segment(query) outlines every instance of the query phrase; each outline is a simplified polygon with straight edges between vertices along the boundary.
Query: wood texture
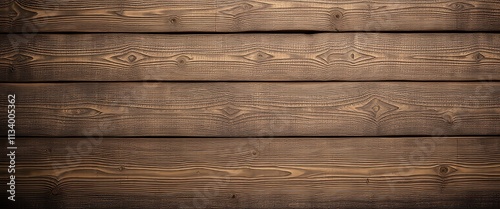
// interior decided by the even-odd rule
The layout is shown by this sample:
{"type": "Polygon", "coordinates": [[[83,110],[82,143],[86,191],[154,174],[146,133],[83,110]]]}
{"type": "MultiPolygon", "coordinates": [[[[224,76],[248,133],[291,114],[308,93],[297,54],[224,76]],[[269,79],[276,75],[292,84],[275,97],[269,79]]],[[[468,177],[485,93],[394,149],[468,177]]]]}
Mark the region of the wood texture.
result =
{"type": "MultiPolygon", "coordinates": [[[[225,82],[155,83],[149,82],[125,83],[116,82],[112,83],[0,84],[4,92],[16,92],[16,114],[21,119],[16,122],[17,135],[32,136],[85,136],[89,132],[97,132],[106,136],[239,136],[365,136],[408,135],[500,135],[500,83],[496,82],[485,83],[471,82],[460,83],[450,82],[290,82],[279,83],[273,82],[225,82]]],[[[6,100],[1,103],[1,108],[6,109],[6,100]]]]}
{"type": "Polygon", "coordinates": [[[0,4],[0,32],[225,32],[299,30],[322,31],[498,31],[500,27],[500,5],[497,0],[472,0],[462,1],[440,0],[373,0],[367,1],[345,0],[251,0],[172,0],[168,1],[154,0],[97,0],[75,1],[41,0],[2,0],[0,4]]]}
{"type": "MultiPolygon", "coordinates": [[[[494,208],[499,206],[500,168],[500,138],[483,138],[479,137],[459,138],[434,137],[430,138],[230,138],[223,139],[211,138],[144,138],[70,138],[24,138],[18,141],[19,166],[17,176],[19,198],[14,208],[156,208],[256,208],[483,208],[494,208]]],[[[0,163],[5,168],[5,160],[0,163]]]]}
{"type": "Polygon", "coordinates": [[[137,34],[43,34],[35,35],[27,42],[11,43],[6,35],[0,36],[0,65],[0,81],[16,82],[57,81],[174,81],[191,80],[222,81],[226,80],[253,81],[301,81],[322,80],[361,81],[392,80],[438,80],[483,81],[500,80],[500,34],[449,34],[341,33],[343,34],[243,34],[181,35],[137,34]]]}
{"type": "MultiPolygon", "coordinates": [[[[253,208],[257,209],[276,208],[500,208],[500,0],[126,0],[0,0],[0,94],[16,94],[15,118],[16,158],[0,161],[2,183],[11,178],[6,169],[15,162],[16,202],[2,201],[2,208],[97,208],[253,208]]],[[[3,140],[1,156],[8,156],[8,140],[3,140]]],[[[7,133],[4,116],[0,116],[0,133],[7,133]]],[[[0,111],[8,110],[6,99],[0,99],[0,111]]]]}

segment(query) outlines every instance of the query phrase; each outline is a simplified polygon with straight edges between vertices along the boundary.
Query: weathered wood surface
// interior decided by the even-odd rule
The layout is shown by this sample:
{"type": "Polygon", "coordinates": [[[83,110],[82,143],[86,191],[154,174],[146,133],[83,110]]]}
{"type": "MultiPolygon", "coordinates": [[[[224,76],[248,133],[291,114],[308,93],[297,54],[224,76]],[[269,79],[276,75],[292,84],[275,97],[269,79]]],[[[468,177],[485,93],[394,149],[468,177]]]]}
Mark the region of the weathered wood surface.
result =
{"type": "MultiPolygon", "coordinates": [[[[111,83],[72,83],[0,84],[4,92],[15,92],[18,105],[15,112],[20,119],[15,124],[19,136],[84,136],[91,132],[97,131],[106,136],[239,136],[366,136],[433,135],[437,134],[456,135],[500,135],[500,82],[494,82],[328,82],[206,82],[158,83],[144,82],[126,83],[115,82],[111,83]]],[[[3,101],[0,107],[6,109],[6,101],[3,101]]],[[[2,126],[2,131],[7,128],[2,126]]]]}
{"type": "Polygon", "coordinates": [[[212,81],[236,80],[243,81],[301,81],[322,80],[361,81],[398,80],[450,80],[485,81],[500,80],[500,34],[491,34],[471,33],[465,34],[445,33],[441,34],[349,33],[335,34],[236,34],[184,35],[143,34],[39,34],[24,42],[9,42],[8,35],[0,35],[0,47],[5,50],[0,51],[0,81],[12,82],[63,81],[143,81],[147,80],[160,81],[201,80],[212,81]]]}
{"type": "MultiPolygon", "coordinates": [[[[431,137],[427,138],[194,138],[25,138],[18,140],[19,167],[16,171],[19,197],[15,208],[218,208],[371,208],[375,207],[396,208],[494,208],[499,206],[500,170],[500,138],[469,137],[465,138],[431,137]]],[[[5,168],[5,160],[0,163],[5,168]]]]}
{"type": "MultiPolygon", "coordinates": [[[[322,208],[500,208],[500,32],[500,5],[499,0],[367,0],[105,0],[1,0],[0,5],[0,75],[1,95],[16,94],[16,203],[9,202],[8,208],[322,208]],[[298,34],[305,31],[334,33],[298,34]],[[451,32],[447,33],[412,33],[408,32],[451,32]],[[254,31],[270,33],[244,33],[254,31]]],[[[1,99],[0,110],[7,110],[6,99],[1,99]]],[[[6,168],[1,170],[0,178],[7,180],[6,168]]],[[[8,160],[1,160],[0,167],[8,168],[8,160]]],[[[7,126],[1,125],[0,133],[6,133],[7,126]]]]}
{"type": "Polygon", "coordinates": [[[2,0],[0,4],[0,32],[221,32],[302,30],[315,31],[500,31],[500,5],[497,0],[471,0],[463,1],[441,0],[374,0],[366,1],[344,0],[217,0],[105,0],[68,1],[50,0],[2,0]]]}

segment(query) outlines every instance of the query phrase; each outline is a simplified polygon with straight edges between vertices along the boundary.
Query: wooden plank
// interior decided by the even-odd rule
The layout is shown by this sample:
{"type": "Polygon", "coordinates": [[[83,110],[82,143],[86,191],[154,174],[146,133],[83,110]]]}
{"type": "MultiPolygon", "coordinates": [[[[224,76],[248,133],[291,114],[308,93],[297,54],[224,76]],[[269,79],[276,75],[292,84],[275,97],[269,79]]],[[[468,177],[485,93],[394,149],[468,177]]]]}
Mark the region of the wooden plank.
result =
{"type": "MultiPolygon", "coordinates": [[[[451,135],[500,135],[500,82],[466,82],[462,83],[452,82],[276,82],[192,82],[171,83],[141,82],[127,83],[113,82],[111,83],[56,83],[34,84],[0,84],[0,88],[7,93],[16,95],[17,132],[19,136],[84,136],[91,132],[98,132],[106,136],[209,136],[218,137],[239,136],[367,136],[430,135],[440,134],[451,135]]],[[[1,102],[1,108],[8,109],[6,100],[1,102]]],[[[1,126],[0,130],[5,131],[8,126],[1,126]]]]}
{"type": "MultiPolygon", "coordinates": [[[[499,207],[500,193],[500,138],[469,137],[465,138],[432,137],[428,138],[200,138],[36,138],[23,138],[18,140],[16,179],[18,198],[11,208],[156,208],[160,205],[165,208],[370,208],[379,206],[386,208],[493,208],[499,207]]],[[[6,161],[1,161],[2,167],[6,167],[6,161]]],[[[1,179],[6,179],[4,170],[1,179]]]]}
{"type": "Polygon", "coordinates": [[[12,0],[0,1],[0,32],[225,32],[298,30],[321,31],[500,31],[500,5],[497,0],[469,0],[465,1],[441,0],[373,0],[367,1],[345,0],[312,0],[308,1],[296,0],[172,0],[168,1],[154,0],[95,0],[75,1],[39,0],[26,1],[12,0]]]}
{"type": "Polygon", "coordinates": [[[361,81],[384,80],[433,80],[482,81],[500,80],[500,34],[459,34],[453,33],[435,34],[352,33],[330,34],[261,34],[185,35],[135,34],[41,34],[33,36],[29,41],[12,44],[5,35],[0,35],[0,47],[5,50],[0,52],[0,81],[10,82],[63,81],[142,81],[146,80],[163,81],[201,80],[212,81],[236,80],[267,81],[299,81],[324,80],[361,81]]]}

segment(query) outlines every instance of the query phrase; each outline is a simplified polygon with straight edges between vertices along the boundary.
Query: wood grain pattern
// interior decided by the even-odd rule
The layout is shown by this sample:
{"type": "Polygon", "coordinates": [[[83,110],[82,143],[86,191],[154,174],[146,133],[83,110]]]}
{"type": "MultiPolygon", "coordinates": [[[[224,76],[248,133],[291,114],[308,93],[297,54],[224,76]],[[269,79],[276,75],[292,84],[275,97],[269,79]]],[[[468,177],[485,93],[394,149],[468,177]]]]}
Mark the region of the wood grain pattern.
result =
{"type": "MultiPolygon", "coordinates": [[[[272,82],[215,82],[163,83],[149,82],[125,83],[115,82],[113,83],[62,83],[30,84],[0,84],[3,91],[16,93],[16,113],[20,120],[16,122],[17,135],[32,136],[85,136],[89,132],[96,132],[108,136],[257,136],[365,136],[408,135],[500,135],[500,83],[496,82],[485,83],[471,82],[460,83],[452,82],[291,82],[280,83],[272,82]]],[[[6,101],[3,101],[0,107],[6,109],[6,101]]]]}
{"type": "Polygon", "coordinates": [[[227,0],[107,0],[68,1],[46,0],[3,0],[0,4],[0,32],[226,32],[300,30],[319,31],[500,31],[500,5],[497,0],[470,0],[464,1],[442,0],[374,0],[367,1],[345,0],[227,0]]]}
{"type": "MultiPolygon", "coordinates": [[[[432,137],[428,138],[197,138],[69,138],[24,138],[18,141],[18,154],[20,167],[16,170],[19,198],[15,208],[157,208],[234,208],[373,208],[494,208],[499,206],[500,194],[500,138],[469,137],[465,138],[432,137]]],[[[6,178],[3,170],[2,179],[6,178]]],[[[1,166],[6,167],[3,160],[1,166]]]]}
{"type": "MultiPolygon", "coordinates": [[[[500,208],[500,0],[123,0],[0,0],[0,97],[16,94],[16,202],[7,201],[6,208],[141,208],[422,208],[500,208]]],[[[0,111],[8,109],[6,99],[0,99],[0,111]]],[[[10,161],[1,159],[0,167],[7,169],[10,161]]],[[[12,178],[1,168],[0,179],[12,178]]],[[[0,124],[0,133],[6,133],[8,127],[0,124]]],[[[6,157],[9,149],[3,149],[0,154],[6,157]]],[[[7,148],[8,140],[0,144],[7,148]]]]}
{"type": "Polygon", "coordinates": [[[233,80],[246,81],[301,81],[322,80],[363,81],[386,80],[440,80],[485,81],[500,80],[500,34],[461,34],[448,33],[442,34],[419,34],[343,33],[341,34],[249,34],[175,35],[141,34],[38,34],[28,41],[12,44],[5,34],[0,37],[0,47],[5,50],[0,51],[0,81],[12,82],[63,81],[143,81],[147,80],[160,81],[204,80],[209,81],[233,80]]]}

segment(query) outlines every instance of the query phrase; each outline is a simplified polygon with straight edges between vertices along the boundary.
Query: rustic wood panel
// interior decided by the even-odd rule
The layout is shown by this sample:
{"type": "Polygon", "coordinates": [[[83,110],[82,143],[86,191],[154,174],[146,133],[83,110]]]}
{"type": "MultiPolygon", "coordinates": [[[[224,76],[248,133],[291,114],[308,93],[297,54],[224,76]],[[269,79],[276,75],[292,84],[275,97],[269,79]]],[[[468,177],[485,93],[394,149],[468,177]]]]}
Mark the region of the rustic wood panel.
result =
{"type": "Polygon", "coordinates": [[[494,208],[499,206],[500,194],[500,138],[484,138],[478,137],[460,138],[432,137],[428,138],[228,138],[224,139],[210,138],[101,138],[24,138],[18,141],[19,168],[16,170],[19,196],[16,208],[156,208],[160,206],[166,208],[377,208],[494,208]]]}
{"type": "MultiPolygon", "coordinates": [[[[403,135],[432,135],[436,134],[457,135],[500,135],[500,82],[494,82],[356,82],[207,82],[169,83],[144,82],[126,83],[115,82],[111,83],[57,83],[35,84],[0,84],[3,91],[16,94],[16,113],[20,119],[16,123],[17,135],[34,136],[83,136],[93,131],[108,136],[309,136],[368,136],[403,135]]],[[[1,103],[1,107],[6,109],[6,100],[1,103]]],[[[2,131],[7,128],[2,126],[2,131]]]]}
{"type": "Polygon", "coordinates": [[[134,81],[219,80],[285,81],[296,80],[416,80],[466,80],[483,81],[500,80],[500,34],[449,34],[424,34],[342,33],[340,34],[249,34],[175,35],[145,34],[45,34],[35,35],[27,42],[11,43],[6,35],[0,36],[0,66],[0,81],[16,82],[57,81],[134,81]]]}
{"type": "Polygon", "coordinates": [[[497,0],[471,0],[463,1],[441,0],[372,0],[368,1],[346,0],[251,0],[172,0],[168,1],[154,0],[97,0],[75,1],[39,0],[5,0],[0,3],[0,32],[222,32],[255,31],[301,30],[326,31],[498,31],[500,27],[500,5],[497,0]]]}

